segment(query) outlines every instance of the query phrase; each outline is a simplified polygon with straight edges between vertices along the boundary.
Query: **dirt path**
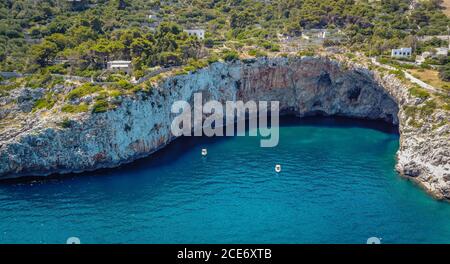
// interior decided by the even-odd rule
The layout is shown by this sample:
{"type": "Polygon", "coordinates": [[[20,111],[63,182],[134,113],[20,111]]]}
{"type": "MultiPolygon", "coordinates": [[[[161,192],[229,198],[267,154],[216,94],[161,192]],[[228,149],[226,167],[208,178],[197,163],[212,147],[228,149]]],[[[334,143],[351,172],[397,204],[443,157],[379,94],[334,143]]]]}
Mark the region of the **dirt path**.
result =
{"type": "MultiPolygon", "coordinates": [[[[445,91],[428,84],[421,80],[415,77],[406,71],[404,70],[401,71],[405,74],[405,76],[406,78],[413,83],[414,83],[427,90],[433,93],[445,93],[445,91]]],[[[372,63],[380,67],[382,67],[389,70],[398,70],[398,69],[389,65],[381,64],[381,63],[377,61],[375,57],[372,57],[371,59],[372,63]]]]}

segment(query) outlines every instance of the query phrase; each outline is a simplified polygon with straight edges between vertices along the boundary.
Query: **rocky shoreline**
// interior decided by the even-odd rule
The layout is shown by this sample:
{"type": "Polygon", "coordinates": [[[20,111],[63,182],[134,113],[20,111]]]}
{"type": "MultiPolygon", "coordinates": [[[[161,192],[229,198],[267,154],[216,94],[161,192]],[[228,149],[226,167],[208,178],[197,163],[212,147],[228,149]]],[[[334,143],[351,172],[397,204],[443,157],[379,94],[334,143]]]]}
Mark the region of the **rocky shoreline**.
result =
{"type": "MultiPolygon", "coordinates": [[[[293,112],[300,117],[313,114],[332,115],[370,119],[380,119],[399,126],[400,140],[396,169],[402,175],[416,181],[435,197],[441,199],[450,199],[450,116],[448,111],[437,109],[426,115],[419,125],[411,114],[411,109],[421,109],[429,100],[411,95],[408,86],[393,74],[385,73],[363,65],[342,62],[321,57],[304,57],[300,58],[263,58],[225,63],[219,62],[192,73],[169,77],[160,82],[148,92],[139,92],[132,96],[124,96],[116,109],[101,113],[82,113],[71,116],[70,128],[58,126],[63,116],[42,109],[37,113],[23,113],[20,107],[8,109],[0,118],[9,115],[20,115],[25,117],[21,126],[10,124],[1,128],[0,145],[0,179],[8,179],[26,176],[44,176],[57,173],[61,174],[88,171],[104,168],[111,168],[147,156],[163,147],[174,139],[170,131],[170,125],[175,115],[170,112],[171,103],[179,100],[192,101],[193,93],[202,92],[204,100],[214,99],[223,102],[227,100],[251,100],[280,101],[280,110],[293,112]]],[[[15,98],[0,98],[4,101],[20,101],[15,98]]],[[[22,96],[19,92],[8,97],[22,96]]],[[[41,90],[35,90],[29,99],[41,90]]],[[[28,101],[22,98],[21,103],[28,101]]]]}

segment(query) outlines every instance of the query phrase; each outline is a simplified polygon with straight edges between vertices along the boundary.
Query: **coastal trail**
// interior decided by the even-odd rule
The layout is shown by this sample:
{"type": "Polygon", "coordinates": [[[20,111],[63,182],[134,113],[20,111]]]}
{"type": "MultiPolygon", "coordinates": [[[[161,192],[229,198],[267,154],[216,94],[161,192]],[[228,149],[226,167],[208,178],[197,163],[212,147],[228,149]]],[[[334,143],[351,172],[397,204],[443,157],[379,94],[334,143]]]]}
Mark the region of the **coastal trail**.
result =
{"type": "MultiPolygon", "coordinates": [[[[404,74],[406,78],[407,79],[413,83],[418,85],[422,88],[433,93],[447,93],[445,90],[438,88],[428,84],[421,80],[415,77],[411,74],[405,70],[401,70],[404,74]]],[[[375,57],[371,57],[371,62],[375,65],[383,68],[389,70],[399,70],[399,69],[389,65],[383,64],[377,61],[375,57]]]]}

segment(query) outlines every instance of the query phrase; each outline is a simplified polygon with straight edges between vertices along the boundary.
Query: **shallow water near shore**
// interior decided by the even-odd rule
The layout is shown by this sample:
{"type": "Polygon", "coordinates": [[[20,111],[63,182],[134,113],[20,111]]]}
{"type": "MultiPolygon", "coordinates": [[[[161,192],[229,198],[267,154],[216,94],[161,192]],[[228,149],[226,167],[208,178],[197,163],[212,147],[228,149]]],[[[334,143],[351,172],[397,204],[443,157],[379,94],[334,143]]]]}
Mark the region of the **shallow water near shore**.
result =
{"type": "Polygon", "coordinates": [[[44,180],[15,183],[0,183],[0,243],[64,243],[68,237],[79,237],[82,243],[365,243],[368,237],[381,237],[383,243],[450,243],[450,204],[434,200],[417,186],[399,176],[394,170],[396,153],[399,143],[399,137],[394,128],[381,122],[353,120],[340,118],[283,118],[280,130],[280,144],[275,148],[259,148],[260,137],[204,138],[180,138],[164,149],[149,157],[119,168],[44,180]],[[208,148],[208,157],[201,157],[201,148],[208,148]],[[274,169],[276,164],[281,164],[282,172],[276,173],[274,169]]]}

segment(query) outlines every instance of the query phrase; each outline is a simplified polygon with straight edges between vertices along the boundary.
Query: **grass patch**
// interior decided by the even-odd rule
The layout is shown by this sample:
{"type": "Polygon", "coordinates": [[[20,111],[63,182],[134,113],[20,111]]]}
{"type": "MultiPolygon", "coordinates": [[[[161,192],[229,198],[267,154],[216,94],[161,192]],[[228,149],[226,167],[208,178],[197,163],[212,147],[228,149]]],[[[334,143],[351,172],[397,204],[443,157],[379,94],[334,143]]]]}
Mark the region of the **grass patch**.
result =
{"type": "Polygon", "coordinates": [[[248,53],[250,56],[257,57],[266,57],[267,55],[267,53],[258,49],[252,49],[248,51],[248,53]]]}
{"type": "Polygon", "coordinates": [[[109,95],[114,98],[118,98],[122,96],[123,94],[123,92],[119,90],[116,89],[111,91],[110,90],[109,95]]]}
{"type": "Polygon", "coordinates": [[[228,50],[228,51],[223,52],[222,56],[223,60],[228,62],[231,61],[238,60],[239,58],[239,54],[235,51],[228,50]]]}
{"type": "Polygon", "coordinates": [[[430,93],[426,90],[418,86],[415,86],[411,88],[410,87],[409,91],[412,96],[417,97],[423,99],[429,98],[430,97],[430,93]]]}
{"type": "Polygon", "coordinates": [[[61,109],[61,111],[67,113],[78,113],[87,112],[88,110],[88,105],[87,105],[83,103],[82,104],[76,105],[68,105],[70,104],[64,105],[61,109]]]}
{"type": "Polygon", "coordinates": [[[419,106],[404,106],[403,110],[409,121],[408,121],[410,125],[417,128],[422,126],[422,123],[417,120],[418,117],[421,120],[425,120],[425,119],[433,114],[438,105],[435,100],[430,100],[426,102],[422,106],[418,107],[419,106]]]}
{"type": "Polygon", "coordinates": [[[195,69],[196,70],[204,68],[208,66],[209,64],[210,63],[206,60],[201,60],[189,59],[188,61],[188,65],[194,67],[195,69]]]}
{"type": "Polygon", "coordinates": [[[129,82],[130,81],[124,80],[123,79],[118,81],[117,80],[117,85],[119,89],[130,90],[134,88],[134,85],[129,82]]]}
{"type": "Polygon", "coordinates": [[[13,90],[20,87],[20,83],[13,81],[14,82],[9,82],[4,84],[0,84],[0,97],[5,96],[9,94],[9,91],[13,90]]]}
{"type": "Polygon", "coordinates": [[[92,113],[101,113],[105,112],[109,110],[109,103],[107,101],[103,100],[98,100],[94,105],[92,111],[92,113]]]}
{"type": "Polygon", "coordinates": [[[408,71],[415,77],[421,80],[434,87],[444,89],[448,91],[450,91],[450,82],[447,82],[440,79],[438,71],[433,69],[412,69],[408,71]]]}
{"type": "Polygon", "coordinates": [[[214,54],[215,55],[212,55],[209,57],[207,59],[208,64],[212,64],[219,61],[219,57],[218,56],[214,54]]]}
{"type": "Polygon", "coordinates": [[[417,111],[417,107],[413,106],[405,106],[404,109],[404,111],[407,117],[415,117],[417,111]]]}
{"type": "Polygon", "coordinates": [[[33,111],[36,111],[42,109],[52,109],[56,102],[56,100],[57,99],[53,98],[53,94],[48,93],[50,94],[45,95],[45,97],[40,99],[36,101],[33,107],[33,111]]]}
{"type": "Polygon", "coordinates": [[[434,111],[437,107],[437,105],[435,101],[434,100],[430,100],[426,102],[424,106],[420,107],[420,113],[421,117],[425,118],[425,117],[429,116],[434,113],[434,111]]]}
{"type": "Polygon", "coordinates": [[[63,84],[65,80],[61,77],[55,77],[51,75],[48,73],[44,73],[42,74],[34,75],[26,77],[25,80],[25,86],[31,88],[45,88],[52,87],[57,84],[63,84]]]}
{"type": "Polygon", "coordinates": [[[86,83],[74,89],[68,93],[67,98],[67,99],[72,100],[83,97],[87,95],[92,94],[94,93],[102,90],[102,88],[101,86],[97,86],[90,83],[86,83]]]}
{"type": "Polygon", "coordinates": [[[418,128],[422,127],[422,123],[418,122],[416,119],[412,119],[409,121],[409,125],[414,126],[412,127],[418,128]]]}
{"type": "Polygon", "coordinates": [[[450,104],[446,103],[448,104],[444,104],[442,107],[444,110],[449,111],[450,111],[450,104]]]}
{"type": "Polygon", "coordinates": [[[356,55],[352,53],[345,53],[344,55],[349,59],[355,59],[356,57],[356,55]]]}
{"type": "Polygon", "coordinates": [[[304,56],[314,56],[315,54],[316,53],[312,50],[308,49],[306,50],[302,50],[297,53],[297,56],[303,57],[304,56]]]}
{"type": "Polygon", "coordinates": [[[184,67],[183,66],[183,70],[185,73],[194,72],[196,71],[196,68],[194,66],[188,65],[184,67]]]}
{"type": "Polygon", "coordinates": [[[59,123],[59,126],[63,128],[70,128],[72,126],[72,122],[69,118],[65,117],[63,121],[59,123]]]}
{"type": "Polygon", "coordinates": [[[395,76],[402,80],[405,80],[406,76],[405,78],[405,73],[401,70],[399,69],[395,69],[397,70],[389,70],[389,74],[397,75],[395,76]]]}
{"type": "Polygon", "coordinates": [[[156,75],[150,78],[149,81],[152,82],[158,82],[162,80],[163,78],[164,77],[160,74],[156,75]]]}

